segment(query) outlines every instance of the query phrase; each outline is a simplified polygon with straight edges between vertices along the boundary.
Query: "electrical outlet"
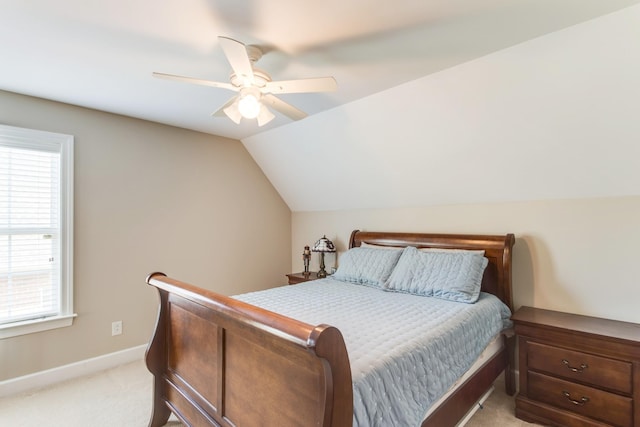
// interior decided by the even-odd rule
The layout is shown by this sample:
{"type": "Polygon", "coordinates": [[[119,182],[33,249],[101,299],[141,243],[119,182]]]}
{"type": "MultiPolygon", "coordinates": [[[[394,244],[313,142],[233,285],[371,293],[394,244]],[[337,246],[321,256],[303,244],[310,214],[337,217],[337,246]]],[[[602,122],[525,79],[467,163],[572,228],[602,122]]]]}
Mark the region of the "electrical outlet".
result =
{"type": "Polygon", "coordinates": [[[122,321],[115,321],[113,322],[112,323],[112,336],[121,335],[123,326],[122,325],[122,321]]]}

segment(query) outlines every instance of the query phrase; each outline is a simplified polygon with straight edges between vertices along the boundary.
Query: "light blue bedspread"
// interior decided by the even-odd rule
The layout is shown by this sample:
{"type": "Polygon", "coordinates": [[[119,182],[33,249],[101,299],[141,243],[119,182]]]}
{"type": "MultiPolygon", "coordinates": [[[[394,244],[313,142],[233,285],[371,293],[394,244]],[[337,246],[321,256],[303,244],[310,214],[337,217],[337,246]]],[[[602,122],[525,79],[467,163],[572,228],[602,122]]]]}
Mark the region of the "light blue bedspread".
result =
{"type": "Polygon", "coordinates": [[[326,324],[337,327],[343,334],[351,364],[354,393],[354,427],[419,426],[424,415],[432,404],[453,385],[457,378],[467,371],[495,335],[509,325],[510,310],[494,295],[482,293],[477,303],[471,304],[447,301],[436,298],[389,292],[370,287],[342,282],[328,278],[320,280],[239,295],[234,298],[277,312],[313,325],[326,324]]]}

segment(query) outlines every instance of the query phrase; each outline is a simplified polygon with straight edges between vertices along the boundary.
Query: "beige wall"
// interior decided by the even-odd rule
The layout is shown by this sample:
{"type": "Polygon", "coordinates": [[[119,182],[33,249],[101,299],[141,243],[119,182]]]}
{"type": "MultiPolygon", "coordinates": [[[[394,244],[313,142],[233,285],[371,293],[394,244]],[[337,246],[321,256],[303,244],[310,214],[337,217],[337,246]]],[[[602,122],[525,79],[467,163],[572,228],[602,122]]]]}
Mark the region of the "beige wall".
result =
{"type": "Polygon", "coordinates": [[[226,294],[233,294],[283,284],[290,265],[291,212],[239,141],[227,139],[143,121],[0,91],[0,123],[8,125],[75,135],[75,228],[74,287],[76,319],[72,327],[0,340],[0,380],[11,378],[144,344],[151,336],[157,309],[157,295],[143,280],[151,271],[162,271],[173,277],[226,294]],[[111,321],[123,320],[122,336],[111,337],[111,321]]]}
{"type": "MultiPolygon", "coordinates": [[[[513,233],[517,236],[513,256],[514,306],[526,305],[640,323],[640,311],[638,305],[640,289],[637,271],[640,236],[640,196],[632,197],[520,202],[492,204],[457,205],[400,209],[362,210],[317,212],[294,212],[292,218],[292,269],[299,272],[302,268],[301,256],[304,245],[312,244],[324,234],[337,244],[339,252],[346,250],[352,229],[387,231],[404,231],[495,234],[513,233]]],[[[328,268],[336,263],[333,255],[326,260],[328,268]]],[[[317,269],[318,256],[314,253],[312,268],[317,269]]]]}

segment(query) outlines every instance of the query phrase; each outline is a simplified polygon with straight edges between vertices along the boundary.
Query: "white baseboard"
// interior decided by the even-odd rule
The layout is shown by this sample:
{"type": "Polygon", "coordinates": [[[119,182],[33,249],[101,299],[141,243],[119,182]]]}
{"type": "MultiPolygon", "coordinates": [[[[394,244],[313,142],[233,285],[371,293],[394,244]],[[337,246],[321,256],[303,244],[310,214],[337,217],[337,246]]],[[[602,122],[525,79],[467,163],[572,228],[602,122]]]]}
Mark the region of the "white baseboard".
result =
{"type": "Polygon", "coordinates": [[[3,381],[0,381],[0,398],[25,392],[31,390],[48,386],[63,381],[95,373],[121,365],[143,359],[147,344],[116,352],[58,367],[3,381]]]}

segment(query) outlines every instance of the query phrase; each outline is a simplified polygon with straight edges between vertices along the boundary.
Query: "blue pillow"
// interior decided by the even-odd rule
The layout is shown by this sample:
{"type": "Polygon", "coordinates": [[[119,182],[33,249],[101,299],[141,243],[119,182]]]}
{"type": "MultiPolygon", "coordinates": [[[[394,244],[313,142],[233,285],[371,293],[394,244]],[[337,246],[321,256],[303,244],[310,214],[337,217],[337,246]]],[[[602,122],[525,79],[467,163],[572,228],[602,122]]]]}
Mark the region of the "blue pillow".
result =
{"type": "Polygon", "coordinates": [[[400,257],[402,250],[391,250],[372,248],[364,248],[356,247],[349,250],[340,257],[339,266],[336,272],[332,277],[337,280],[365,285],[375,287],[382,288],[400,257]]]}
{"type": "Polygon", "coordinates": [[[479,297],[484,270],[488,264],[488,260],[481,253],[465,252],[458,252],[420,251],[413,247],[406,247],[384,287],[387,290],[425,296],[430,296],[452,301],[468,303],[475,303],[479,297]]]}

